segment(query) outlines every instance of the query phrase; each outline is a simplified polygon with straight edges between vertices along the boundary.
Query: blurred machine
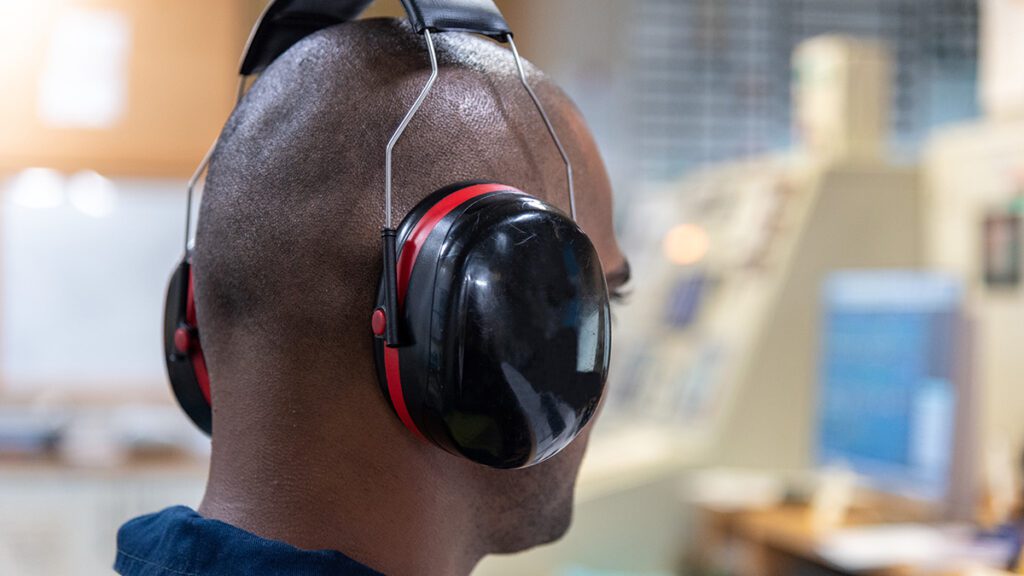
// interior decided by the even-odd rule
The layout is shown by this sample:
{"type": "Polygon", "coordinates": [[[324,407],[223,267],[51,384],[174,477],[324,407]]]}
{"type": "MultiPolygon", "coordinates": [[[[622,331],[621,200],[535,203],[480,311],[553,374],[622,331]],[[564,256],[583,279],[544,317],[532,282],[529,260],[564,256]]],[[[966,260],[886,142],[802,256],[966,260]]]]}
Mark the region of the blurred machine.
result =
{"type": "MultiPolygon", "coordinates": [[[[826,178],[796,180],[817,183],[806,219],[777,284],[776,297],[766,299],[763,326],[749,348],[740,375],[729,384],[737,398],[725,409],[723,455],[708,462],[750,466],[792,463],[796,468],[846,464],[877,490],[875,498],[850,507],[847,522],[821,523],[815,509],[822,497],[803,507],[783,504],[786,489],[771,485],[763,502],[742,508],[734,502],[697,501],[707,533],[701,541],[715,549],[722,535],[735,534],[751,555],[731,565],[737,573],[792,573],[794,558],[842,572],[908,564],[955,574],[954,559],[990,566],[1007,566],[1007,545],[1020,542],[1017,528],[954,530],[932,524],[881,526],[887,522],[934,520],[936,510],[941,518],[978,520],[981,527],[994,527],[1010,519],[1019,501],[1019,457],[1024,440],[1024,390],[1018,382],[1024,370],[1024,232],[1024,47],[1019,30],[1024,21],[1024,1],[986,0],[982,5],[982,70],[980,96],[987,112],[984,120],[939,131],[927,145],[918,178],[909,176],[904,186],[878,192],[882,176],[850,183],[844,198],[832,177],[855,167],[883,175],[900,171],[881,161],[816,151],[814,127],[800,126],[807,145],[804,167],[826,178]],[[830,275],[844,261],[849,268],[903,267],[933,270],[934,275],[850,274],[830,275]],[[807,458],[783,448],[806,439],[811,449],[807,458]],[[892,497],[909,493],[926,504],[922,511],[892,497]],[[800,350],[818,353],[817,372],[800,350]],[[891,235],[886,243],[865,247],[879,233],[891,235]],[[865,205],[840,205],[854,196],[866,199],[865,205]],[[825,280],[822,307],[815,292],[825,280]],[[816,414],[818,418],[802,421],[795,415],[816,414]]],[[[834,104],[837,99],[818,94],[809,101],[834,104]]],[[[814,89],[798,75],[798,103],[802,89],[814,89]]],[[[726,547],[726,559],[736,559],[735,549],[726,547]]],[[[797,118],[815,118],[813,109],[797,118]]],[[[802,57],[814,59],[813,48],[802,57]]]]}
{"type": "Polygon", "coordinates": [[[877,42],[839,36],[825,36],[808,40],[797,48],[793,57],[795,127],[803,147],[819,162],[875,162],[884,157],[889,128],[890,62],[885,48],[877,42]]]}
{"type": "Polygon", "coordinates": [[[934,573],[961,574],[969,566],[1005,567],[1010,563],[1017,542],[1015,530],[976,531],[969,526],[976,516],[974,416],[976,389],[970,380],[971,339],[962,283],[949,275],[909,270],[859,270],[830,273],[822,288],[822,341],[816,390],[817,416],[812,432],[815,448],[814,471],[739,475],[728,470],[696,475],[692,497],[701,525],[693,561],[699,567],[739,574],[789,574],[824,568],[830,573],[848,574],[869,570],[874,574],[934,573]],[[710,488],[722,484],[744,496],[738,498],[710,488]]]}
{"type": "Polygon", "coordinates": [[[972,378],[978,383],[980,448],[973,463],[984,472],[992,522],[1000,521],[1011,513],[1019,496],[1019,455],[1024,445],[1024,388],[1019,384],[1024,365],[1021,344],[1024,340],[1024,289],[1021,285],[1022,254],[1020,220],[1024,203],[1024,49],[1020,28],[1024,21],[1024,3],[1019,0],[987,0],[982,5],[982,74],[979,88],[986,115],[978,121],[941,130],[928,143],[923,158],[923,184],[926,221],[925,263],[931,268],[957,277],[965,284],[967,302],[976,326],[976,346],[972,378]]]}
{"type": "Polygon", "coordinates": [[[956,520],[973,520],[972,475],[962,471],[974,469],[964,459],[973,448],[970,443],[976,423],[971,410],[974,389],[967,377],[970,358],[967,322],[963,314],[963,291],[959,281],[943,275],[906,271],[837,273],[829,278],[824,291],[825,309],[823,346],[818,396],[817,461],[823,467],[845,466],[863,479],[870,488],[932,503],[937,515],[956,520]]]}
{"type": "Polygon", "coordinates": [[[921,263],[922,222],[916,168],[893,165],[884,159],[884,138],[887,128],[888,62],[879,45],[840,36],[808,40],[794,55],[795,111],[803,144],[791,154],[764,157],[711,168],[693,175],[644,206],[634,209],[636,244],[661,243],[662,251],[631,255],[638,279],[631,314],[620,319],[609,413],[644,414],[646,421],[659,420],[689,439],[690,459],[701,464],[800,469],[812,465],[819,328],[820,286],[831,271],[855,268],[913,268],[921,263]]]}

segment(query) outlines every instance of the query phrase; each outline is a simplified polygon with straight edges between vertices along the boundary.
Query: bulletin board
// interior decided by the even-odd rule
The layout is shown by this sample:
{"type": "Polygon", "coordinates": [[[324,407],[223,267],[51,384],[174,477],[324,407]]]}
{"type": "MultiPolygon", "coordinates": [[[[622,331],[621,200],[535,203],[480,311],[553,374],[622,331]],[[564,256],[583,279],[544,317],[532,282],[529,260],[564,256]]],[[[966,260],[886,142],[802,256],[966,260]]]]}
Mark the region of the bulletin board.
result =
{"type": "Polygon", "coordinates": [[[47,167],[69,172],[88,168],[109,175],[185,177],[194,169],[222,126],[234,103],[238,58],[254,15],[253,0],[35,0],[28,2],[1,2],[0,12],[0,77],[5,88],[0,110],[0,172],[12,172],[28,167],[47,167]]]}

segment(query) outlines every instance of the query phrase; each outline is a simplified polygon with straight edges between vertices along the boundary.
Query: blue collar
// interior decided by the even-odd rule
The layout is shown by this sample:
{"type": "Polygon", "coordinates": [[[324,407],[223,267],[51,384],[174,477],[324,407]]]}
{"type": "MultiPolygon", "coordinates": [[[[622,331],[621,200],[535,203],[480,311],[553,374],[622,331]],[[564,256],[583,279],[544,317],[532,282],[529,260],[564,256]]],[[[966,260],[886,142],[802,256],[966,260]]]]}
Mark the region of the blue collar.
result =
{"type": "Polygon", "coordinates": [[[264,539],[219,521],[205,519],[188,507],[178,506],[131,520],[122,526],[117,535],[117,554],[114,570],[124,576],[209,576],[266,574],[316,576],[382,576],[381,574],[356,562],[337,551],[304,551],[284,543],[264,539]]]}

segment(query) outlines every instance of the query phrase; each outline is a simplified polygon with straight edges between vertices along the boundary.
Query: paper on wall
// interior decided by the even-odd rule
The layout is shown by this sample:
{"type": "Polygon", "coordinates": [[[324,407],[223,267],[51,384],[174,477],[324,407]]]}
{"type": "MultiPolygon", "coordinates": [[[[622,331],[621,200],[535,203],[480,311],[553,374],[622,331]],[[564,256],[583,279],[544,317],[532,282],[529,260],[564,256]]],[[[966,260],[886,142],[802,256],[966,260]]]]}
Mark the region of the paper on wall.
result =
{"type": "Polygon", "coordinates": [[[131,46],[131,23],[126,14],[112,10],[69,8],[60,13],[50,39],[45,64],[39,80],[38,113],[44,124],[54,128],[104,129],[113,127],[124,117],[128,103],[129,71],[129,54],[131,46]]]}

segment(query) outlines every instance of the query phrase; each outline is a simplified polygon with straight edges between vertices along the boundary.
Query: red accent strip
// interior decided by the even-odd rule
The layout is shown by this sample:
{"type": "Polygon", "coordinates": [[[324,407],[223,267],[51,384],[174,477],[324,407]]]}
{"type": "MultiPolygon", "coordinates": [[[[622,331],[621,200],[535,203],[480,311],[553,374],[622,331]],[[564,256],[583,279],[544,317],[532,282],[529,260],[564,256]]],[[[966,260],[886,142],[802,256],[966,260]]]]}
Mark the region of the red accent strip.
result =
{"type": "Polygon", "coordinates": [[[187,292],[186,315],[186,323],[195,330],[195,337],[191,343],[190,358],[198,385],[207,403],[211,405],[210,380],[200,342],[199,337],[193,285],[194,277],[190,266],[187,292]]]}
{"type": "Polygon", "coordinates": [[[194,300],[194,288],[193,290],[194,276],[191,266],[189,266],[189,274],[187,291],[186,312],[185,322],[192,327],[196,327],[196,312],[194,300]]]}
{"type": "Polygon", "coordinates": [[[399,353],[397,348],[392,348],[385,346],[384,352],[385,356],[385,372],[389,394],[393,404],[400,419],[405,426],[417,436],[425,440],[426,439],[413,420],[409,412],[404,399],[404,394],[401,386],[399,353]]]}
{"type": "MultiPolygon", "coordinates": [[[[479,184],[458,190],[446,196],[429,209],[417,223],[402,247],[397,265],[399,306],[403,305],[408,285],[415,262],[425,242],[437,225],[451,212],[469,200],[488,193],[506,191],[523,194],[513,187],[499,184],[479,184]]],[[[385,347],[385,374],[387,381],[387,386],[392,403],[400,419],[407,428],[419,437],[425,439],[423,433],[419,430],[408,411],[401,382],[399,349],[385,347]]]]}
{"type": "Polygon", "coordinates": [[[212,405],[211,401],[210,382],[209,375],[206,367],[204,355],[198,346],[194,350],[191,358],[194,370],[199,387],[207,403],[212,405]]]}
{"type": "Polygon", "coordinates": [[[398,296],[400,305],[404,303],[405,295],[414,265],[418,255],[430,234],[441,220],[452,211],[469,200],[488,193],[503,191],[508,191],[522,194],[522,192],[509,186],[497,184],[479,184],[458,190],[450,194],[431,207],[417,223],[415,227],[402,247],[398,263],[398,296]]]}

